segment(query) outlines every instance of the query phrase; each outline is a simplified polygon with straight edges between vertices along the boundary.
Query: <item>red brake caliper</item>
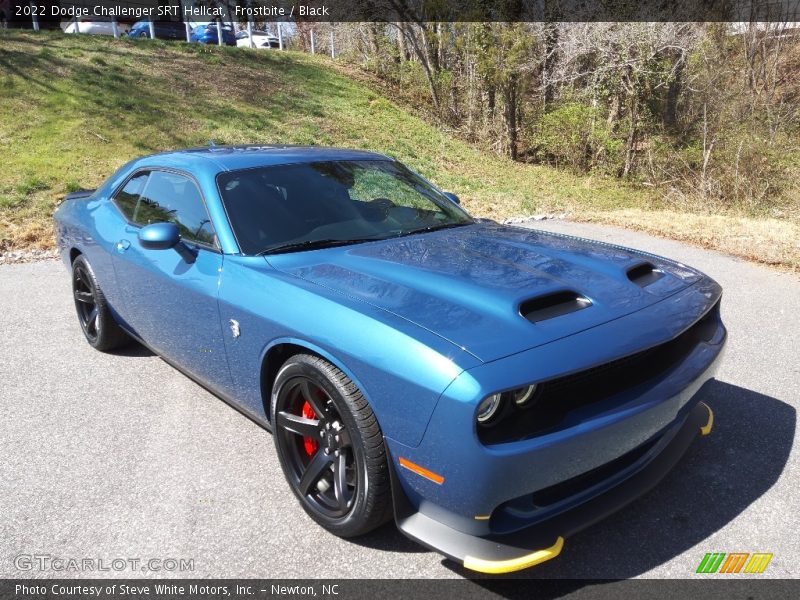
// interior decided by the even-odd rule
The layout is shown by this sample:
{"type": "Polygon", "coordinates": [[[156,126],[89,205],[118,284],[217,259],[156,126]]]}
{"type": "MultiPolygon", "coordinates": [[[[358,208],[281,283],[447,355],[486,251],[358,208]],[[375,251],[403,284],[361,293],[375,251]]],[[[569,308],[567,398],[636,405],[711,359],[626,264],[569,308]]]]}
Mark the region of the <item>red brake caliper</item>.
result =
{"type": "MultiPolygon", "coordinates": [[[[318,449],[318,444],[317,440],[310,437],[304,437],[303,440],[305,450],[308,456],[315,454],[318,449]]],[[[302,410],[302,417],[309,419],[317,419],[317,416],[307,400],[305,401],[302,410]]]]}

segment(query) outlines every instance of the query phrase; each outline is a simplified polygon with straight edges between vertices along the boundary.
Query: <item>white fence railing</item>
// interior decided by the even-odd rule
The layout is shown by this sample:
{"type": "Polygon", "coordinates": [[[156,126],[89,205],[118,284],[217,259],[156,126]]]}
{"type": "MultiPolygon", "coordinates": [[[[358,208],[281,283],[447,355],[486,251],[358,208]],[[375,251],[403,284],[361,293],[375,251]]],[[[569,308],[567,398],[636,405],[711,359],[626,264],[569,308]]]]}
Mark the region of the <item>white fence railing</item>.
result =
{"type": "MultiPolygon", "coordinates": [[[[123,30],[123,26],[115,16],[105,19],[92,20],[73,16],[71,20],[59,22],[61,29],[67,33],[83,34],[112,35],[115,39],[127,34],[128,30],[123,30]]],[[[297,32],[292,23],[286,23],[278,21],[274,24],[279,50],[287,50],[287,32],[288,39],[292,39],[297,32]]],[[[243,31],[247,32],[247,42],[245,47],[256,48],[254,33],[257,37],[259,33],[254,31],[254,24],[253,20],[248,20],[243,31]]],[[[30,16],[32,29],[36,32],[41,31],[42,27],[35,2],[30,2],[31,12],[30,16]]],[[[318,38],[313,26],[307,30],[309,38],[305,41],[310,43],[310,52],[315,55],[318,50],[318,38]]],[[[337,58],[336,38],[335,29],[330,27],[328,49],[331,58],[337,58]]],[[[217,44],[221,46],[225,44],[223,28],[228,25],[219,20],[215,20],[217,44]]],[[[156,39],[158,35],[156,23],[149,18],[146,36],[142,31],[142,38],[156,39]]],[[[186,42],[192,42],[193,25],[188,21],[184,21],[186,42]]],[[[0,23],[1,28],[6,23],[0,23]]],[[[80,4],[79,0],[75,4],[80,4]]]]}

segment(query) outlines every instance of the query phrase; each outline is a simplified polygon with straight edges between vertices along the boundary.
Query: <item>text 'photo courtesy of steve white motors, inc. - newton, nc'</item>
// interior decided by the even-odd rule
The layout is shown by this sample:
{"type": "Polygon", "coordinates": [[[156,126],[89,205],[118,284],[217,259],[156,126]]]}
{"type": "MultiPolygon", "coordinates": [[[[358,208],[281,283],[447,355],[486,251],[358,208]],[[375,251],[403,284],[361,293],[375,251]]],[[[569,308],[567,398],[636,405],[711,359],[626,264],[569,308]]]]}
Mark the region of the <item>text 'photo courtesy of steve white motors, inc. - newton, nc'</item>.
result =
{"type": "Polygon", "coordinates": [[[228,15],[227,8],[220,6],[186,6],[178,4],[154,6],[106,6],[102,5],[90,6],[40,6],[33,3],[19,6],[20,16],[43,16],[58,17],[63,19],[99,17],[109,18],[162,19],[174,17],[196,20],[231,18],[235,20],[244,20],[258,18],[290,19],[296,17],[324,17],[330,14],[327,6],[310,6],[302,4],[293,4],[289,6],[278,6],[266,4],[251,7],[235,6],[229,10],[233,13],[228,15]]]}
{"type": "Polygon", "coordinates": [[[161,597],[166,596],[173,597],[187,596],[193,598],[207,597],[212,598],[265,595],[277,597],[295,596],[306,597],[338,597],[343,591],[341,584],[331,583],[295,584],[289,585],[281,583],[267,583],[261,582],[257,585],[247,582],[226,584],[210,583],[179,583],[165,582],[161,583],[141,582],[119,583],[77,583],[47,583],[15,584],[15,597],[34,597],[39,598],[48,596],[61,597],[93,597],[97,598],[120,597],[142,598],[152,595],[161,597]]]}

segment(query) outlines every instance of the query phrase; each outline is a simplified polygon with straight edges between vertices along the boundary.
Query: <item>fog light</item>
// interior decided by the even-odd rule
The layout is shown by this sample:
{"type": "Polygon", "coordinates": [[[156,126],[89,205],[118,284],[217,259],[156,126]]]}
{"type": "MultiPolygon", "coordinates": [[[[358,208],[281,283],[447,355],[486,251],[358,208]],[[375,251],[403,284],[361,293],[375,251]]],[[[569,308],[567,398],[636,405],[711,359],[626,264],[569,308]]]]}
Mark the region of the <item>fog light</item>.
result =
{"type": "Polygon", "coordinates": [[[519,407],[523,407],[529,404],[531,400],[535,393],[537,387],[535,384],[513,391],[512,396],[515,404],[519,407]]]}
{"type": "Polygon", "coordinates": [[[502,395],[498,393],[490,395],[479,404],[477,414],[477,421],[482,424],[484,424],[491,420],[496,414],[501,404],[502,395]]]}

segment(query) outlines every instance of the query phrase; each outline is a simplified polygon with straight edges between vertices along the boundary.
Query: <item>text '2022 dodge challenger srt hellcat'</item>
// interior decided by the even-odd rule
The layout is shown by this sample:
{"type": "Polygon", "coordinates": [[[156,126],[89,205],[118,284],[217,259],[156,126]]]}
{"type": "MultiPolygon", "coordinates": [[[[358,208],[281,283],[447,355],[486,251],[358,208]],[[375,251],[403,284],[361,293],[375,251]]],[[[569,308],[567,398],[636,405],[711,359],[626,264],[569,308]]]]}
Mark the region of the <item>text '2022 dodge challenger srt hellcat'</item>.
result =
{"type": "Polygon", "coordinates": [[[613,245],[474,219],[461,208],[455,195],[441,191],[397,161],[376,153],[314,147],[202,147],[142,157],[124,165],[97,190],[70,194],[55,212],[57,244],[71,275],[78,321],[90,345],[108,351],[134,339],[271,431],[285,477],[307,514],[330,532],[347,538],[364,534],[393,517],[402,533],[475,571],[497,573],[519,570],[557,556],[565,539],[651,489],[679,459],[696,436],[710,433],[714,418],[698,392],[714,375],[727,335],[720,318],[721,286],[700,272],[670,260],[613,245]]]}

